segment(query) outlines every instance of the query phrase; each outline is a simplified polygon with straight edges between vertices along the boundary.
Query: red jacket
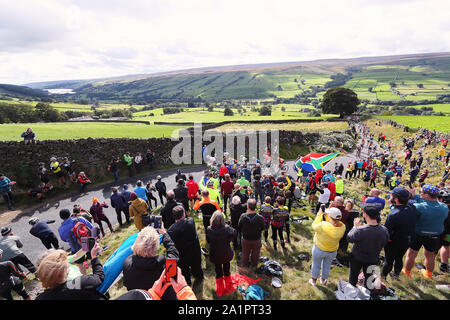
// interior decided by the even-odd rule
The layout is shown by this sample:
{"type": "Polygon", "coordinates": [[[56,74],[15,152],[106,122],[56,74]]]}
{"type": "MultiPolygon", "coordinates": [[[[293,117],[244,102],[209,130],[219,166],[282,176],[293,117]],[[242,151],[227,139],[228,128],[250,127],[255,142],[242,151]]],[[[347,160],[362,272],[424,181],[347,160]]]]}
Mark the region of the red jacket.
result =
{"type": "Polygon", "coordinates": [[[199,189],[199,185],[193,180],[188,180],[187,184],[186,182],[186,186],[188,189],[188,198],[190,199],[194,199],[197,197],[197,193],[199,189]]]}
{"type": "Polygon", "coordinates": [[[334,200],[336,196],[336,188],[335,183],[331,182],[328,183],[328,188],[330,191],[330,198],[328,199],[333,200],[334,200]]]}
{"type": "Polygon", "coordinates": [[[219,176],[222,177],[227,173],[228,173],[228,171],[225,165],[222,165],[220,168],[219,172],[219,176]]]}
{"type": "Polygon", "coordinates": [[[234,187],[234,183],[230,180],[225,180],[221,185],[221,191],[223,194],[228,196],[232,194],[234,187]]]}

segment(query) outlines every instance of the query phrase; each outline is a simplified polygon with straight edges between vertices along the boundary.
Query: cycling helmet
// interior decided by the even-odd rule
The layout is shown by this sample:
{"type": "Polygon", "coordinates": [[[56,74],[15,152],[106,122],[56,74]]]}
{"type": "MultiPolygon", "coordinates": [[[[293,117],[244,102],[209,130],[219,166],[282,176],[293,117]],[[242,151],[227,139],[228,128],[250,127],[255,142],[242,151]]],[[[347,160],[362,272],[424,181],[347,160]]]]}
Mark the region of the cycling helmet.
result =
{"type": "Polygon", "coordinates": [[[57,160],[56,157],[52,157],[51,156],[50,161],[56,161],[57,160]]]}
{"type": "Polygon", "coordinates": [[[159,174],[157,177],[157,180],[161,180],[162,178],[159,174]]]}
{"type": "Polygon", "coordinates": [[[40,220],[36,217],[32,217],[34,218],[30,218],[28,222],[29,222],[30,225],[34,225],[35,224],[40,220]]]}
{"type": "Polygon", "coordinates": [[[46,165],[42,162],[38,162],[40,163],[37,165],[41,166],[46,165]]]}

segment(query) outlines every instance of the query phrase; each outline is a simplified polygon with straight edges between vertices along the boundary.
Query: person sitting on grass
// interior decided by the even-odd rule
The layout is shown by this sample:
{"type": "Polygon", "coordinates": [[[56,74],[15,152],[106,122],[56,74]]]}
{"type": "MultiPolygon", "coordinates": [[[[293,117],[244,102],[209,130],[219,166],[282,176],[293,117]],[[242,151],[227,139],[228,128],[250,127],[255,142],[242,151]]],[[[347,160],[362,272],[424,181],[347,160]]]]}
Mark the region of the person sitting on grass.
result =
{"type": "Polygon", "coordinates": [[[339,242],[345,232],[345,224],[340,221],[342,217],[341,210],[335,207],[327,209],[323,213],[324,206],[322,206],[319,211],[314,222],[312,224],[312,228],[315,232],[314,239],[314,245],[312,251],[312,277],[308,282],[313,286],[315,286],[321,270],[322,268],[322,275],[320,279],[320,283],[326,286],[332,261],[336,258],[338,247],[339,249],[339,242]]]}
{"type": "Polygon", "coordinates": [[[45,195],[49,193],[53,188],[53,186],[47,187],[45,183],[41,182],[39,185],[29,190],[27,193],[30,197],[36,197],[36,199],[40,201],[45,199],[45,195]]]}
{"type": "Polygon", "coordinates": [[[91,184],[91,180],[88,178],[84,172],[80,172],[78,175],[78,184],[82,193],[86,191],[85,190],[88,184],[91,184]]]}

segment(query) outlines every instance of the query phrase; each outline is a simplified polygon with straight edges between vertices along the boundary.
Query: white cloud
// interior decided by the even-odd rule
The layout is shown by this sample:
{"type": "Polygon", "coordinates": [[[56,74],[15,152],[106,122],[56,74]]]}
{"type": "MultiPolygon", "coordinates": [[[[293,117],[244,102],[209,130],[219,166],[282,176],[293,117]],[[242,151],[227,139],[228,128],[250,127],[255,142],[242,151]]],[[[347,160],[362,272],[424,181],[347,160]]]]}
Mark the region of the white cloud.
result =
{"type": "Polygon", "coordinates": [[[409,0],[327,0],[304,1],[226,0],[104,0],[18,0],[12,1],[0,0],[0,83],[21,83],[65,79],[83,79],[211,66],[335,58],[427,52],[450,51],[450,35],[448,15],[450,11],[450,2],[446,0],[413,1],[409,0]]]}

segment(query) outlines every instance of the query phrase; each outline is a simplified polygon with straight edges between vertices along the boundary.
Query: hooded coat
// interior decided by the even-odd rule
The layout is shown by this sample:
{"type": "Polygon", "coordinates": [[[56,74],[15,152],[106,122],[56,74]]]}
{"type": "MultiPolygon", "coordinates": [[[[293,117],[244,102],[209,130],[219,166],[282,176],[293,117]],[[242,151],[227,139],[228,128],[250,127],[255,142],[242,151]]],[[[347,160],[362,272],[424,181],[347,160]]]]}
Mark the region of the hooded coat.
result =
{"type": "Polygon", "coordinates": [[[141,230],[144,226],[142,222],[142,215],[143,215],[147,214],[147,210],[149,209],[147,202],[140,198],[138,198],[134,200],[130,203],[129,210],[130,217],[134,217],[134,221],[135,225],[138,230],[141,230]]]}

